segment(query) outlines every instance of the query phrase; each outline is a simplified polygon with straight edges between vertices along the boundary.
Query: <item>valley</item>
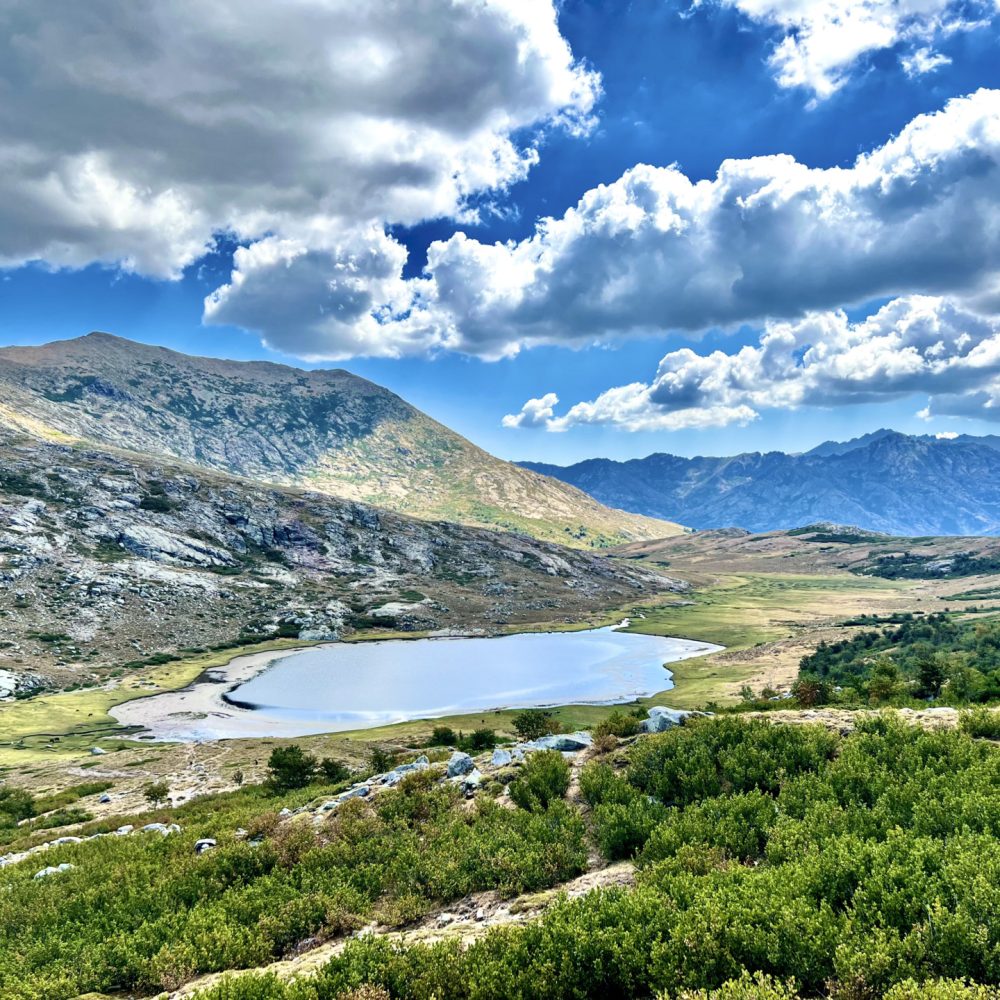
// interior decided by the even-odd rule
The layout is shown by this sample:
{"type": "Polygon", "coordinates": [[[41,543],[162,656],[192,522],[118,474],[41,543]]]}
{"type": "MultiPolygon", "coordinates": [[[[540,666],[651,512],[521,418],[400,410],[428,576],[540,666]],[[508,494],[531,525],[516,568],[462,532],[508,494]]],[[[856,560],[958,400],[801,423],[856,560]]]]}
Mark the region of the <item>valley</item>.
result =
{"type": "MultiPolygon", "coordinates": [[[[1000,731],[987,701],[994,677],[960,667],[994,635],[1000,543],[992,536],[899,536],[824,521],[761,534],[735,527],[693,532],[606,508],[573,489],[487,456],[378,387],[337,371],[294,381],[293,369],[203,361],[100,336],[32,351],[0,350],[0,377],[12,390],[0,413],[0,918],[0,992],[17,1000],[170,996],[174,1000],[317,1000],[489,995],[498,975],[512,997],[526,968],[534,998],[539,974],[521,949],[561,952],[592,914],[633,944],[664,898],[683,915],[657,932],[673,941],[700,912],[700,893],[730,892],[747,860],[780,878],[799,876],[755,855],[772,834],[767,795],[788,746],[796,765],[815,754],[798,779],[821,799],[842,755],[860,755],[876,772],[943,733],[953,773],[982,776],[990,761],[969,747],[1000,731]],[[746,789],[707,786],[682,804],[692,758],[723,774],[740,754],[762,766],[746,789]],[[941,668],[942,705],[930,707],[915,678],[927,634],[949,665],[941,668]],[[692,870],[696,896],[653,873],[689,863],[689,848],[720,860],[692,870]],[[58,908],[64,886],[84,895],[91,925],[71,929],[58,908]],[[869,643],[908,668],[885,683],[862,653],[869,643]],[[290,786],[279,769],[286,758],[305,768],[290,786]],[[442,995],[438,962],[458,977],[442,995]],[[182,382],[201,387],[192,402],[179,402],[182,382]],[[812,663],[849,687],[811,678],[812,663]],[[139,388],[125,374],[138,366],[147,374],[139,388]]],[[[552,978],[553,996],[625,990],[624,982],[581,961],[552,978]]],[[[662,982],[706,983],[677,958],[656,967],[614,960],[636,990],[662,982]]],[[[805,989],[819,976],[852,975],[797,952],[787,960],[805,989]]],[[[867,962],[864,944],[839,927],[857,962],[867,962]]]]}

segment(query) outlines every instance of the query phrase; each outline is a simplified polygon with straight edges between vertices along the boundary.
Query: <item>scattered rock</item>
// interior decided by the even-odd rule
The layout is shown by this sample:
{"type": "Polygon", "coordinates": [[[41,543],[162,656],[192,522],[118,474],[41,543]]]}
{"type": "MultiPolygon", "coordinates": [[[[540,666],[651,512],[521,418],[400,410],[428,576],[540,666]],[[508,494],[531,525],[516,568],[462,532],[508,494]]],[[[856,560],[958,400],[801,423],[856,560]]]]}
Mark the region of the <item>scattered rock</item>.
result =
{"type": "Polygon", "coordinates": [[[659,733],[680,725],[689,717],[707,714],[677,709],[673,709],[661,706],[655,706],[648,710],[648,718],[640,726],[641,731],[649,733],[659,733]]]}
{"type": "Polygon", "coordinates": [[[194,850],[196,854],[201,854],[216,847],[218,842],[213,838],[202,838],[197,841],[194,846],[194,850]]]}
{"type": "Polygon", "coordinates": [[[519,750],[523,753],[541,750],[555,750],[572,753],[588,748],[592,742],[591,733],[582,731],[568,734],[554,734],[520,744],[515,748],[515,752],[519,750]]]}
{"type": "Polygon", "coordinates": [[[498,748],[493,751],[491,758],[491,765],[495,767],[500,767],[508,765],[512,763],[513,757],[510,751],[502,748],[498,748]]]}
{"type": "Polygon", "coordinates": [[[90,749],[90,754],[94,756],[104,755],[108,752],[100,747],[95,746],[90,749]]]}
{"type": "Polygon", "coordinates": [[[111,803],[112,799],[108,793],[105,793],[100,796],[99,801],[100,804],[106,804],[111,803]]]}
{"type": "Polygon", "coordinates": [[[474,761],[469,754],[459,751],[455,751],[451,756],[448,762],[447,769],[448,778],[452,778],[467,774],[472,771],[475,767],[474,761]]]}
{"type": "Polygon", "coordinates": [[[180,826],[176,824],[151,823],[146,825],[141,828],[141,832],[152,832],[159,833],[164,836],[181,832],[180,826]]]}
{"type": "Polygon", "coordinates": [[[34,875],[34,879],[38,880],[55,874],[59,874],[73,869],[75,866],[69,863],[63,863],[57,866],[50,866],[41,870],[34,875]]]}

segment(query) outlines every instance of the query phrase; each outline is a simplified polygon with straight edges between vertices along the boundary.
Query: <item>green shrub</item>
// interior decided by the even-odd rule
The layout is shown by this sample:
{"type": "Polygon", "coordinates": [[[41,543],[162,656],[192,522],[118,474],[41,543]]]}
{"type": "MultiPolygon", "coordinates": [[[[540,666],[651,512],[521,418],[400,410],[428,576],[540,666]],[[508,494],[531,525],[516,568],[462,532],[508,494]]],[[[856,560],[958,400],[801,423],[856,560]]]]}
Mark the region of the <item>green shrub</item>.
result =
{"type": "Polygon", "coordinates": [[[624,804],[634,801],[640,794],[635,787],[614,771],[612,767],[602,762],[591,762],[580,771],[580,790],[585,801],[593,807],[605,803],[617,803],[624,804]]]}
{"type": "Polygon", "coordinates": [[[559,751],[550,750],[530,753],[518,776],[509,786],[511,798],[520,808],[531,811],[543,811],[548,808],[549,804],[564,797],[569,786],[570,776],[570,767],[559,751]]]}
{"type": "Polygon", "coordinates": [[[1000,740],[1000,712],[995,712],[982,706],[960,713],[959,726],[961,731],[975,737],[993,740],[1000,740]]]}
{"type": "Polygon", "coordinates": [[[621,738],[632,736],[639,732],[640,720],[632,715],[616,710],[594,727],[593,733],[595,740],[609,735],[621,738]]]}
{"type": "Polygon", "coordinates": [[[660,804],[642,796],[629,802],[609,801],[602,802],[594,809],[593,820],[594,835],[603,856],[609,860],[631,858],[639,852],[667,817],[668,810],[660,804]]]}
{"type": "MultiPolygon", "coordinates": [[[[351,776],[352,772],[345,764],[332,758],[326,757],[319,761],[317,769],[323,780],[330,784],[339,784],[348,780],[351,776]]],[[[238,784],[242,784],[242,772],[240,772],[240,780],[238,784]]]]}
{"type": "Polygon", "coordinates": [[[57,810],[43,817],[34,824],[35,829],[52,829],[73,824],[77,824],[87,822],[93,819],[93,814],[82,808],[70,808],[57,810]]]}
{"type": "Polygon", "coordinates": [[[174,509],[174,506],[168,498],[161,494],[150,494],[142,498],[139,504],[140,509],[146,511],[160,513],[168,513],[174,509]]]}
{"type": "Polygon", "coordinates": [[[441,725],[433,727],[432,733],[428,745],[431,746],[453,746],[457,745],[458,737],[454,730],[450,727],[441,725]]]}

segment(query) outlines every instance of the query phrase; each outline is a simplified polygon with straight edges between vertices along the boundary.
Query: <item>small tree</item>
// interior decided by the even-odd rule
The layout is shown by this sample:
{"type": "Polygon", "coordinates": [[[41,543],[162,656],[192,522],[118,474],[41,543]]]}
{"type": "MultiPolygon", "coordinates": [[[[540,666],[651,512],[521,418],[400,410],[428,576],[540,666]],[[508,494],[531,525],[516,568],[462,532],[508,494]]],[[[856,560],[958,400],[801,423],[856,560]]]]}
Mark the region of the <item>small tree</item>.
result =
{"type": "Polygon", "coordinates": [[[743,701],[749,703],[756,701],[756,696],[749,684],[743,684],[740,689],[740,696],[743,701]]]}
{"type": "Polygon", "coordinates": [[[481,728],[473,731],[463,742],[467,752],[474,753],[493,748],[498,741],[494,730],[486,728],[481,728]]]}
{"type": "Polygon", "coordinates": [[[513,728],[520,739],[526,741],[534,740],[559,731],[561,727],[551,711],[540,709],[527,709],[518,713],[513,720],[513,728]]]}
{"type": "Polygon", "coordinates": [[[268,762],[271,783],[278,790],[290,790],[304,787],[310,783],[316,771],[316,761],[313,756],[305,754],[298,745],[293,744],[288,746],[275,748],[270,755],[268,762]]]}
{"type": "Polygon", "coordinates": [[[883,656],[874,664],[867,687],[869,699],[872,704],[883,704],[892,700],[902,692],[903,687],[902,678],[898,666],[891,660],[883,656]]]}
{"type": "Polygon", "coordinates": [[[144,788],[143,793],[146,800],[154,807],[158,807],[160,803],[166,801],[169,793],[169,787],[166,781],[160,781],[151,783],[144,788]]]}
{"type": "Polygon", "coordinates": [[[792,687],[792,693],[801,707],[808,708],[826,704],[830,699],[831,692],[829,684],[814,675],[805,674],[800,676],[792,687]]]}
{"type": "Polygon", "coordinates": [[[241,787],[244,781],[244,773],[241,769],[237,769],[233,775],[233,782],[237,787],[241,787]]]}
{"type": "Polygon", "coordinates": [[[433,727],[431,738],[428,744],[432,746],[453,746],[457,744],[458,738],[456,733],[451,727],[440,725],[433,727]]]}
{"type": "Polygon", "coordinates": [[[319,764],[319,771],[326,782],[330,784],[338,784],[346,780],[350,777],[351,773],[350,769],[341,762],[329,757],[324,757],[319,764]]]}
{"type": "Polygon", "coordinates": [[[388,771],[394,766],[397,755],[383,747],[375,745],[370,748],[368,760],[369,767],[373,772],[382,773],[388,771]]]}
{"type": "Polygon", "coordinates": [[[946,678],[946,671],[940,659],[932,653],[928,653],[920,657],[917,667],[918,688],[917,693],[919,697],[931,699],[939,697],[946,678]]]}

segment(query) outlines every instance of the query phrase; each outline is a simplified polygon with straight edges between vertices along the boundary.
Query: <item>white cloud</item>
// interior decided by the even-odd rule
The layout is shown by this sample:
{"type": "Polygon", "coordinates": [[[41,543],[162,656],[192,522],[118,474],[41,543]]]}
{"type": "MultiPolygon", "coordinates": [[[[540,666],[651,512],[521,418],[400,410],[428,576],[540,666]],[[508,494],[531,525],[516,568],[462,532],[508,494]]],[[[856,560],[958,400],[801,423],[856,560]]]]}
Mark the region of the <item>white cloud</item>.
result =
{"type": "Polygon", "coordinates": [[[843,311],[813,313],[799,321],[769,323],[757,343],[730,354],[719,350],[705,355],[686,348],[665,355],[652,381],[611,388],[592,401],[575,404],[561,417],[552,410],[540,415],[547,430],[562,431],[582,424],[603,424],[629,430],[675,429],[745,423],[767,410],[880,402],[922,393],[932,398],[923,415],[973,415],[1000,420],[1000,318],[981,316],[940,297],[914,296],[895,299],[864,320],[852,324],[843,311]]]}
{"type": "Polygon", "coordinates": [[[715,179],[693,182],[675,167],[635,166],[614,183],[594,188],[560,218],[543,220],[532,237],[518,243],[485,245],[461,233],[430,246],[426,276],[413,284],[410,307],[383,322],[380,336],[497,359],[537,344],[585,346],[598,341],[679,329],[696,332],[716,326],[731,327],[869,301],[877,297],[925,292],[961,296],[983,310],[1000,309],[1000,90],[983,90],[951,102],[939,113],[917,117],[895,138],[845,168],[811,169],[784,155],[724,161],[715,179]]]}
{"type": "Polygon", "coordinates": [[[842,87],[859,61],[866,55],[900,46],[903,68],[910,76],[927,72],[950,61],[932,48],[935,42],[952,33],[986,25],[1000,5],[989,0],[715,0],[720,4],[735,8],[754,21],[773,29],[778,37],[768,62],[780,86],[801,87],[811,91],[817,101],[828,97],[842,87]]]}
{"type": "Polygon", "coordinates": [[[528,399],[517,414],[509,414],[503,417],[502,426],[509,428],[528,427],[530,428],[548,426],[552,421],[555,406],[559,401],[557,394],[550,392],[537,399],[528,399]]]}
{"type": "Polygon", "coordinates": [[[907,55],[902,56],[900,62],[907,76],[914,77],[920,76],[952,63],[952,60],[943,54],[935,52],[928,47],[922,47],[907,55]]]}
{"type": "MultiPolygon", "coordinates": [[[[345,299],[340,269],[357,265],[357,245],[371,243],[398,264],[400,249],[371,237],[371,229],[440,217],[472,217],[476,198],[522,179],[538,156],[524,130],[558,125],[577,131],[586,129],[600,85],[597,76],[577,63],[558,30],[553,3],[512,0],[290,0],[286,4],[265,0],[90,0],[86,3],[14,1],[0,5],[0,90],[8,94],[0,118],[0,266],[13,267],[32,260],[73,268],[97,261],[168,279],[205,253],[219,230],[268,243],[237,264],[242,274],[220,298],[235,310],[236,286],[246,295],[265,274],[268,255],[287,274],[320,265],[309,253],[324,254],[335,285],[332,308],[358,312],[345,299]]],[[[384,270],[376,265],[372,301],[386,293],[384,270]]],[[[359,314],[360,329],[350,334],[364,345],[370,321],[359,314]]]]}

